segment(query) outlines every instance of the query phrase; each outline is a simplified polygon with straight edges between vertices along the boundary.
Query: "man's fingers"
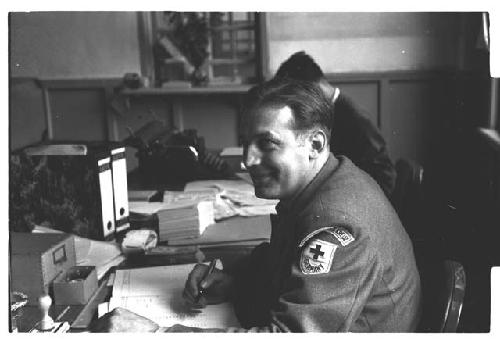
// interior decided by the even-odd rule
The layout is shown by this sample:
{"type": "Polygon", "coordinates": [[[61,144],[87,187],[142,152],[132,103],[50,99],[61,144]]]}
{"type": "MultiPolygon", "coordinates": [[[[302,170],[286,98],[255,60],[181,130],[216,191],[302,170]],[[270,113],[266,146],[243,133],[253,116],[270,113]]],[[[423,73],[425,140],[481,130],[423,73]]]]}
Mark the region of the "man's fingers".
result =
{"type": "Polygon", "coordinates": [[[183,297],[185,301],[191,308],[196,309],[200,309],[205,307],[207,302],[206,303],[206,299],[204,297],[200,297],[200,298],[198,301],[197,298],[192,295],[185,290],[184,289],[183,296],[183,297]]]}
{"type": "Polygon", "coordinates": [[[214,272],[201,281],[199,285],[202,289],[206,289],[210,288],[219,277],[219,275],[218,273],[214,271],[214,272]]]}
{"type": "Polygon", "coordinates": [[[185,288],[182,294],[182,296],[185,300],[186,301],[190,303],[195,300],[194,299],[194,298],[185,288]]]}
{"type": "MultiPolygon", "coordinates": [[[[208,268],[207,265],[197,264],[193,269],[188,276],[183,293],[184,299],[189,303],[193,305],[199,304],[201,303],[196,301],[199,293],[200,283],[204,276],[208,268]]],[[[201,305],[204,305],[202,301],[201,305]]]]}
{"type": "Polygon", "coordinates": [[[193,268],[193,269],[188,276],[188,279],[187,279],[185,288],[195,297],[198,293],[198,288],[199,284],[203,277],[206,270],[208,269],[206,265],[198,264],[193,268]]]}

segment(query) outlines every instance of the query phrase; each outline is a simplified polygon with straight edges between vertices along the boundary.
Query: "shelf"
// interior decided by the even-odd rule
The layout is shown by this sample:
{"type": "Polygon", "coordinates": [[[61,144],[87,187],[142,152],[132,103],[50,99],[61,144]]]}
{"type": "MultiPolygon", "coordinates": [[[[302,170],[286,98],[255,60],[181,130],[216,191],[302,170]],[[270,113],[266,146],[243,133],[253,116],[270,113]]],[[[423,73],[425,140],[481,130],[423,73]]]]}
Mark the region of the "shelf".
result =
{"type": "Polygon", "coordinates": [[[220,94],[243,94],[247,92],[253,85],[215,85],[213,86],[202,87],[180,88],[150,88],[128,89],[124,89],[121,93],[127,96],[154,96],[177,95],[187,96],[191,95],[220,94]]]}

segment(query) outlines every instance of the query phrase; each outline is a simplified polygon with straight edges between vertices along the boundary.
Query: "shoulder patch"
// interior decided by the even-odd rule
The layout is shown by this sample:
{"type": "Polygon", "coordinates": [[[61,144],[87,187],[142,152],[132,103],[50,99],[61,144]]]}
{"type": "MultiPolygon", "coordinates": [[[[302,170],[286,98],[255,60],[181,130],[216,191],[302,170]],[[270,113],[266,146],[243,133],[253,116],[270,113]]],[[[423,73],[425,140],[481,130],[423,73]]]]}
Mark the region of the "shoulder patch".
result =
{"type": "Polygon", "coordinates": [[[302,248],[299,265],[302,273],[307,274],[320,274],[329,272],[332,264],[335,251],[338,246],[335,244],[330,242],[315,238],[302,248]]]}
{"type": "Polygon", "coordinates": [[[345,228],[338,226],[331,228],[326,231],[334,236],[335,236],[342,246],[346,246],[350,243],[355,240],[354,236],[348,231],[345,228]]]}

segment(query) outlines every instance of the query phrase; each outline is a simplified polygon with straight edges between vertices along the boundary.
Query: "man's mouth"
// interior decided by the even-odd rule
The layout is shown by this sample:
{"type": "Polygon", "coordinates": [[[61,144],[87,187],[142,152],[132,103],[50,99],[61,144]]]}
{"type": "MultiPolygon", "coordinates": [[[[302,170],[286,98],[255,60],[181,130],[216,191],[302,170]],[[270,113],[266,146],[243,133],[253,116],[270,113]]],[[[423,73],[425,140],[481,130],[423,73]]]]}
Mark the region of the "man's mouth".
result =
{"type": "Polygon", "coordinates": [[[267,181],[271,179],[271,177],[270,173],[265,173],[259,172],[261,173],[250,172],[251,177],[253,182],[256,184],[262,183],[267,181]]]}

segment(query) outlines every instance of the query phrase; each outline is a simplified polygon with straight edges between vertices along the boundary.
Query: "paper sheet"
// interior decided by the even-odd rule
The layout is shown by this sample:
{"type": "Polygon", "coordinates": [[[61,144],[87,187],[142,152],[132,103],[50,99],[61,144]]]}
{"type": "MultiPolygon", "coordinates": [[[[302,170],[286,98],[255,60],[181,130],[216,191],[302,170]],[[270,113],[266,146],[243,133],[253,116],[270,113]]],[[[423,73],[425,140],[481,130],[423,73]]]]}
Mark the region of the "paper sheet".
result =
{"type": "Polygon", "coordinates": [[[113,290],[113,295],[110,301],[109,310],[119,306],[125,308],[150,319],[163,326],[171,326],[175,324],[205,328],[221,328],[239,326],[238,322],[234,314],[231,304],[227,303],[216,305],[209,305],[200,312],[190,310],[186,305],[182,297],[185,281],[194,264],[186,265],[160,266],[126,270],[117,270],[113,290]]]}
{"type": "Polygon", "coordinates": [[[136,213],[148,214],[152,214],[157,213],[160,209],[165,209],[165,205],[163,202],[159,202],[137,201],[129,201],[129,210],[136,213]]]}
{"type": "Polygon", "coordinates": [[[216,220],[236,215],[247,216],[268,215],[276,212],[275,207],[279,201],[275,199],[263,199],[255,196],[253,184],[247,182],[243,180],[203,180],[186,183],[185,192],[198,191],[210,188],[219,190],[220,199],[215,203],[216,213],[216,220]]]}
{"type": "Polygon", "coordinates": [[[75,236],[76,264],[83,266],[95,266],[98,279],[101,279],[112,266],[116,266],[125,260],[125,258],[121,251],[119,245],[114,242],[101,241],[97,241],[85,238],[75,236]]]}

